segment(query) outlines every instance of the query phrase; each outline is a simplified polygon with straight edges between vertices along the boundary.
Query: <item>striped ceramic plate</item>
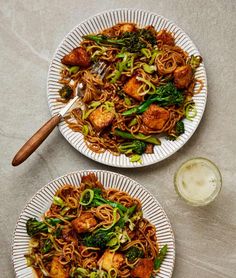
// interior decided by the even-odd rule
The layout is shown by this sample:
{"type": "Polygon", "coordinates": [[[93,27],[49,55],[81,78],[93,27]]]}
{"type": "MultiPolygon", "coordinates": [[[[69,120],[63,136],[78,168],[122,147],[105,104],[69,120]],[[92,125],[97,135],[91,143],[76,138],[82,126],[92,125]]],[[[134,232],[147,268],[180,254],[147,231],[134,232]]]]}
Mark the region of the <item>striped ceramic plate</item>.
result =
{"type": "Polygon", "coordinates": [[[85,171],[81,171],[68,174],[57,179],[49,183],[36,193],[26,206],[21,214],[16,226],[13,241],[12,258],[16,274],[16,277],[21,278],[33,277],[33,272],[31,268],[27,267],[25,258],[24,257],[28,250],[29,238],[26,231],[26,221],[31,217],[39,218],[49,207],[52,201],[52,199],[56,191],[63,185],[68,183],[77,186],[79,186],[82,176],[92,172],[94,173],[105,187],[109,187],[116,188],[122,191],[128,192],[131,196],[139,198],[141,202],[145,218],[155,225],[157,230],[157,237],[160,247],[166,244],[168,245],[168,252],[166,257],[161,266],[160,271],[156,277],[169,278],[172,276],[175,258],[175,245],[173,232],[169,221],[164,211],[156,199],[144,187],[128,177],[115,173],[107,171],[95,170],[89,170],[85,171]]]}
{"type": "MultiPolygon", "coordinates": [[[[86,20],[74,28],[63,40],[56,51],[49,69],[48,80],[48,97],[49,107],[52,115],[55,115],[64,105],[56,101],[59,96],[58,91],[62,86],[57,82],[60,78],[61,65],[60,61],[62,57],[80,44],[83,35],[91,33],[96,33],[104,29],[112,26],[120,22],[130,22],[138,24],[141,27],[152,25],[158,30],[165,28],[173,33],[177,44],[188,53],[191,55],[199,55],[199,52],[194,44],[183,30],[182,30],[171,21],[159,15],[147,11],[127,9],[121,9],[117,10],[107,11],[94,16],[86,20]]],[[[140,167],[152,164],[162,160],[173,154],[185,144],[193,134],[201,120],[205,108],[207,97],[207,82],[205,69],[203,63],[195,72],[195,77],[203,81],[203,87],[200,93],[194,96],[194,100],[196,104],[197,114],[193,121],[185,120],[185,133],[175,141],[169,141],[162,137],[161,140],[161,146],[155,146],[153,154],[144,154],[142,157],[142,163],[131,163],[125,155],[115,156],[107,151],[101,154],[95,153],[88,149],[84,142],[82,134],[74,132],[67,127],[66,123],[62,121],[59,126],[60,131],[70,144],[83,154],[92,159],[101,163],[117,167],[140,167]]],[[[197,84],[195,90],[198,90],[200,84],[197,84]]]]}

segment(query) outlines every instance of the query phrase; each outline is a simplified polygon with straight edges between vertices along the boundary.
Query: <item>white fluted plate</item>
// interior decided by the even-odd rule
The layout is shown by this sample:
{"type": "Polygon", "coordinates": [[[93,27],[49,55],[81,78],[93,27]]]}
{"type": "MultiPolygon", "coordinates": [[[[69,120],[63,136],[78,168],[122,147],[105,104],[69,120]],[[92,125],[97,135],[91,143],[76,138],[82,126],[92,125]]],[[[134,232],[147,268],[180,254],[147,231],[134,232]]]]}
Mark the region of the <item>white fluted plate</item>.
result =
{"type": "MultiPolygon", "coordinates": [[[[58,90],[63,86],[58,83],[62,66],[60,61],[63,56],[79,45],[82,40],[82,36],[88,34],[97,32],[121,22],[129,22],[136,23],[140,28],[149,25],[155,26],[155,30],[166,29],[174,34],[176,44],[186,51],[190,55],[200,55],[198,50],[186,33],[171,21],[161,16],[151,12],[135,9],[120,9],[103,12],[84,21],[74,28],[63,40],[57,49],[52,60],[49,70],[48,77],[48,101],[51,114],[54,115],[65,105],[56,101],[59,96],[58,90]]],[[[69,143],[82,154],[94,160],[104,164],[116,167],[132,168],[146,166],[163,160],[173,154],[185,144],[193,134],[200,122],[205,108],[207,97],[207,79],[204,64],[201,64],[195,73],[195,77],[203,81],[203,87],[200,93],[193,97],[196,105],[197,114],[193,121],[184,120],[185,126],[185,133],[179,137],[176,141],[167,141],[164,136],[160,138],[161,142],[161,146],[154,146],[154,154],[142,154],[142,163],[135,162],[135,163],[130,162],[129,158],[124,155],[116,156],[107,151],[101,154],[98,154],[90,150],[85,144],[82,133],[77,132],[73,132],[63,120],[59,126],[60,131],[69,143]]],[[[197,84],[195,88],[196,92],[201,84],[197,84]]]]}
{"type": "Polygon", "coordinates": [[[30,238],[27,234],[26,225],[27,220],[32,217],[40,218],[45,211],[49,208],[55,193],[59,188],[65,184],[71,184],[79,187],[81,181],[81,177],[92,172],[97,176],[99,180],[106,188],[108,187],[115,188],[128,193],[133,197],[137,198],[141,201],[144,214],[144,217],[150,221],[156,227],[157,233],[157,238],[160,248],[167,243],[168,247],[168,252],[160,268],[160,271],[156,277],[163,278],[170,278],[173,272],[175,257],[175,244],[174,235],[168,217],[159,203],[150,192],[147,191],[144,187],[128,177],[113,172],[98,170],[88,170],[82,171],[74,172],[58,178],[50,182],[37,192],[28,203],[22,212],[17,223],[13,239],[12,256],[13,263],[16,275],[17,278],[25,278],[34,277],[32,268],[27,267],[24,256],[28,251],[30,238]]]}

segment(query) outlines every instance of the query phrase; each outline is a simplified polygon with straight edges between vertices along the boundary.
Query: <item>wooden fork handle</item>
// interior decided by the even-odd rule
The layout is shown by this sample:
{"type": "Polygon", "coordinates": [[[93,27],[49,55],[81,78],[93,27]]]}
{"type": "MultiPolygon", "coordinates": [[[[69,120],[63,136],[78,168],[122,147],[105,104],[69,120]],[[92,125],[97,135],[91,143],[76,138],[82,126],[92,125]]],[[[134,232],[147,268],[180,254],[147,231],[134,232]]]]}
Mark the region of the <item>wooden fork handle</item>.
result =
{"type": "Polygon", "coordinates": [[[20,149],[15,156],[12,162],[12,166],[17,166],[26,160],[41,144],[48,136],[56,126],[57,126],[61,119],[61,115],[55,115],[38,130],[20,149]]]}

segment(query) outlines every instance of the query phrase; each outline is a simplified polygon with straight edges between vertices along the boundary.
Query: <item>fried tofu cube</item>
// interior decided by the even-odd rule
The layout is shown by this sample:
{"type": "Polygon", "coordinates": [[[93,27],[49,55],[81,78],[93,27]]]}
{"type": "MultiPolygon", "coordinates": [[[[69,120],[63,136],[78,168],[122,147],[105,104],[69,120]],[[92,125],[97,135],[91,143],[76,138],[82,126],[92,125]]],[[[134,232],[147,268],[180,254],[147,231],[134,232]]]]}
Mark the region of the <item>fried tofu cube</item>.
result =
{"type": "Polygon", "coordinates": [[[169,111],[155,104],[151,104],[147,110],[143,113],[142,118],[144,124],[149,128],[155,130],[160,130],[162,129],[169,118],[169,111]]]}
{"type": "Polygon", "coordinates": [[[62,232],[62,238],[67,242],[72,243],[76,246],[78,245],[78,241],[76,233],[73,229],[67,227],[63,229],[62,232]]]}
{"type": "Polygon", "coordinates": [[[53,259],[51,265],[50,273],[50,277],[55,278],[68,278],[69,276],[68,272],[65,270],[63,266],[59,261],[58,257],[53,257],[53,259]]]}
{"type": "Polygon", "coordinates": [[[108,250],[107,249],[99,260],[98,262],[98,266],[107,271],[108,271],[112,268],[119,269],[119,267],[123,264],[124,260],[124,259],[123,255],[118,253],[112,252],[108,250]]]}
{"type": "Polygon", "coordinates": [[[120,30],[122,33],[129,32],[134,32],[136,29],[135,25],[130,23],[124,23],[126,24],[122,24],[120,28],[120,30]]]}
{"type": "Polygon", "coordinates": [[[106,127],[110,125],[113,120],[115,115],[113,111],[108,111],[104,110],[100,105],[100,107],[93,111],[89,116],[89,120],[96,130],[99,131],[106,127]]]}
{"type": "Polygon", "coordinates": [[[186,66],[177,67],[177,68],[174,72],[174,85],[179,89],[183,89],[188,88],[193,79],[193,73],[192,69],[190,65],[184,65],[186,66]]]}
{"type": "Polygon", "coordinates": [[[140,101],[142,100],[142,95],[141,97],[138,93],[138,89],[140,88],[141,84],[136,78],[136,76],[134,76],[124,85],[123,89],[125,93],[137,100],[140,101]]]}
{"type": "Polygon", "coordinates": [[[76,47],[78,48],[73,49],[70,53],[64,56],[61,60],[62,64],[69,66],[79,66],[83,68],[85,68],[89,67],[90,63],[90,58],[88,54],[85,49],[81,47],[76,47]]]}
{"type": "Polygon", "coordinates": [[[150,278],[153,271],[154,265],[153,260],[149,259],[140,259],[133,269],[131,271],[131,277],[140,278],[150,278]]]}
{"type": "Polygon", "coordinates": [[[163,45],[175,46],[173,45],[175,45],[175,41],[174,38],[171,33],[166,31],[167,30],[162,30],[158,32],[157,37],[157,41],[162,41],[163,45]]]}
{"type": "Polygon", "coordinates": [[[88,212],[84,212],[86,213],[82,213],[79,217],[75,219],[71,222],[72,224],[73,229],[78,233],[82,233],[86,232],[91,228],[97,225],[97,222],[95,218],[92,213],[88,212]]]}

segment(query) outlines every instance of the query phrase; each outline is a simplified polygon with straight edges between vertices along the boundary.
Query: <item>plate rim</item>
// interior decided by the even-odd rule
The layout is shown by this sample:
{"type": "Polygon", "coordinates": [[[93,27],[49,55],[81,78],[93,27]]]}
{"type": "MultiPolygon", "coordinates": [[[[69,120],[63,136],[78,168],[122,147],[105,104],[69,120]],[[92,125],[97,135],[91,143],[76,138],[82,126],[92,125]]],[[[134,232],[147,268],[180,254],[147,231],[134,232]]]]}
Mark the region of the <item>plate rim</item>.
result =
{"type": "MultiPolygon", "coordinates": [[[[155,158],[144,163],[134,163],[130,162],[126,164],[111,161],[107,162],[104,158],[104,160],[94,157],[90,154],[91,150],[86,147],[89,152],[87,153],[82,152],[64,133],[62,125],[63,121],[59,123],[58,127],[61,134],[72,147],[76,150],[82,155],[92,160],[105,165],[118,168],[139,168],[148,166],[153,165],[160,162],[165,160],[180,150],[192,137],[200,125],[203,116],[205,111],[208,97],[208,86],[206,68],[203,60],[202,67],[204,75],[204,84],[205,92],[204,103],[202,107],[202,112],[197,123],[190,132],[186,139],[178,146],[177,146],[166,154],[163,158],[155,158]]],[[[46,94],[48,107],[50,112],[51,116],[55,115],[52,110],[51,104],[49,100],[49,93],[50,73],[53,66],[53,63],[59,50],[64,43],[79,26],[88,22],[94,18],[104,15],[116,12],[121,12],[125,11],[132,12],[140,12],[147,13],[151,16],[155,16],[166,21],[175,26],[178,30],[182,32],[197,52],[201,55],[200,51],[194,42],[187,33],[172,20],[155,12],[151,11],[147,9],[133,8],[118,8],[114,9],[110,9],[101,11],[97,13],[86,18],[73,27],[61,40],[53,54],[51,58],[50,63],[47,74],[47,83],[46,94]]],[[[109,154],[114,156],[111,152],[109,154]]],[[[81,139],[84,140],[84,138],[81,139]]]]}
{"type": "Polygon", "coordinates": [[[170,221],[165,211],[162,206],[158,200],[145,186],[133,179],[128,176],[115,172],[106,170],[92,169],[87,169],[85,170],[77,170],[67,173],[56,178],[50,181],[46,184],[37,190],[37,191],[26,203],[18,217],[14,230],[12,237],[11,244],[11,259],[14,270],[14,272],[17,278],[17,274],[15,268],[14,252],[15,244],[15,238],[18,226],[20,222],[23,215],[33,200],[34,199],[46,188],[50,187],[51,184],[56,182],[68,176],[79,175],[83,176],[82,175],[90,172],[91,173],[101,173],[105,175],[117,176],[122,179],[126,179],[128,181],[132,182],[132,187],[138,186],[140,188],[145,192],[151,197],[153,201],[155,201],[161,211],[161,212],[164,217],[169,230],[171,235],[171,239],[173,243],[173,260],[170,274],[170,278],[173,276],[174,266],[175,268],[176,254],[176,241],[174,232],[170,221]]]}

